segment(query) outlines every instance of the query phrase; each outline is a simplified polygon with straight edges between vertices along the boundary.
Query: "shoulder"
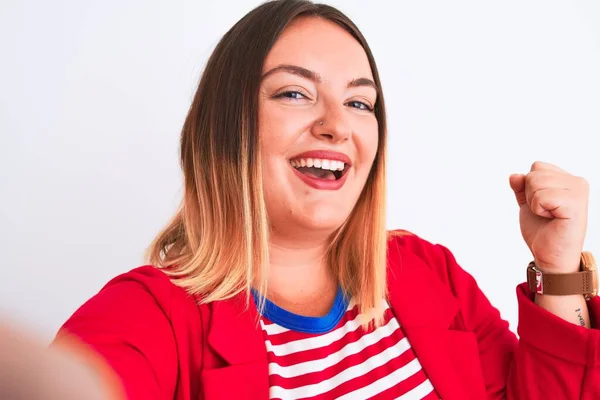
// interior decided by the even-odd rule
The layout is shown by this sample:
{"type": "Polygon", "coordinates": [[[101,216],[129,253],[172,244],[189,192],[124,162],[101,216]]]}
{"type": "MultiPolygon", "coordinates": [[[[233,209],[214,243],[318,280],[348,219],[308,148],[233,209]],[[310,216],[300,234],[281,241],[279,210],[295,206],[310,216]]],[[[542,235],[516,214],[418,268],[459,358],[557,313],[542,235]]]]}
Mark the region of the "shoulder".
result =
{"type": "Polygon", "coordinates": [[[447,283],[451,279],[450,275],[457,272],[456,269],[460,269],[459,273],[463,272],[458,265],[453,254],[447,247],[442,244],[434,243],[406,230],[393,230],[388,232],[388,243],[387,250],[388,270],[397,270],[405,268],[414,269],[420,269],[425,268],[431,270],[443,281],[447,283]]]}
{"type": "Polygon", "coordinates": [[[101,289],[78,308],[59,329],[53,342],[57,344],[66,343],[80,343],[111,368],[122,381],[129,398],[164,398],[164,393],[174,393],[180,381],[190,382],[190,376],[197,376],[199,362],[202,352],[198,347],[202,342],[202,318],[194,297],[172,282],[168,275],[158,268],[145,265],[116,276],[107,282],[101,289]]]}
{"type": "MultiPolygon", "coordinates": [[[[450,251],[444,246],[440,244],[433,243],[411,232],[404,230],[393,230],[388,232],[388,260],[394,261],[405,255],[409,254],[416,257],[429,264],[433,261],[436,265],[440,261],[445,261],[446,257],[450,255],[450,251]]],[[[429,267],[436,267],[433,264],[429,267]]]]}
{"type": "Polygon", "coordinates": [[[107,328],[112,325],[129,325],[133,324],[148,327],[153,324],[172,323],[173,317],[186,313],[191,320],[194,314],[198,314],[197,303],[194,297],[190,295],[182,288],[174,284],[166,273],[154,266],[147,265],[138,267],[114,277],[77,309],[65,323],[62,328],[68,328],[72,331],[88,330],[92,324],[107,328]]]}
{"type": "Polygon", "coordinates": [[[131,284],[137,286],[142,287],[147,290],[149,294],[160,299],[164,298],[166,299],[171,297],[173,291],[177,288],[166,273],[161,269],[151,265],[143,265],[118,275],[113,278],[106,283],[101,290],[106,290],[113,287],[131,284]]]}
{"type": "Polygon", "coordinates": [[[194,303],[193,297],[187,293],[184,289],[174,284],[169,276],[163,270],[151,265],[145,265],[133,269],[122,274],[118,275],[106,283],[100,292],[123,292],[127,294],[130,301],[142,300],[151,298],[169,315],[175,303],[188,302],[194,303]]]}

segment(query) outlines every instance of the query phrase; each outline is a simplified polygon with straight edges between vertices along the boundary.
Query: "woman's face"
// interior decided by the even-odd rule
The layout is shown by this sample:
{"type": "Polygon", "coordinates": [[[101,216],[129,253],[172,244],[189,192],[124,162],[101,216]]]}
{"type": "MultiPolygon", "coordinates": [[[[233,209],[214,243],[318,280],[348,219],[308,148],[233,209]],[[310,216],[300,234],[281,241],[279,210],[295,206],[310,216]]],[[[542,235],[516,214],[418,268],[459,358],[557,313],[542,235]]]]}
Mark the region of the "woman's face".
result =
{"type": "Polygon", "coordinates": [[[283,32],[266,58],[260,92],[259,113],[259,135],[262,157],[264,189],[268,215],[275,234],[289,236],[310,232],[327,234],[338,228],[350,214],[367,180],[378,147],[378,124],[373,109],[377,96],[367,55],[359,43],[345,30],[331,22],[313,17],[304,17],[296,20],[283,32]]]}

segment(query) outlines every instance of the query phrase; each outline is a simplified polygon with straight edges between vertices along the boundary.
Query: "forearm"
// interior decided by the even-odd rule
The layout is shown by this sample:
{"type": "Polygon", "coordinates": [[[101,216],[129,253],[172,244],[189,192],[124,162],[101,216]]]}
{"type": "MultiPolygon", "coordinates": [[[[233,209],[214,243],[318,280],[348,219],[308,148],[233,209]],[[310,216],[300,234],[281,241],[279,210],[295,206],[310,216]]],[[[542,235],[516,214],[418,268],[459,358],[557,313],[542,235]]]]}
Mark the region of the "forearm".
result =
{"type": "Polygon", "coordinates": [[[590,319],[587,304],[583,295],[556,296],[548,295],[543,295],[537,294],[535,300],[536,304],[553,314],[569,322],[583,327],[590,328],[590,319]]]}
{"type": "Polygon", "coordinates": [[[51,400],[58,399],[64,400],[77,399],[103,400],[113,398],[103,376],[85,357],[66,346],[56,346],[49,348],[32,336],[4,322],[0,329],[0,389],[0,398],[19,398],[51,400]]]}
{"type": "MultiPolygon", "coordinates": [[[[569,322],[583,327],[590,328],[590,319],[587,304],[583,295],[572,295],[558,296],[543,294],[536,294],[535,303],[551,313],[569,322]]],[[[579,271],[580,265],[578,261],[564,262],[569,267],[563,270],[564,273],[567,273],[579,271]]],[[[559,270],[558,267],[555,267],[536,262],[539,268],[543,271],[554,271],[559,270]]]]}

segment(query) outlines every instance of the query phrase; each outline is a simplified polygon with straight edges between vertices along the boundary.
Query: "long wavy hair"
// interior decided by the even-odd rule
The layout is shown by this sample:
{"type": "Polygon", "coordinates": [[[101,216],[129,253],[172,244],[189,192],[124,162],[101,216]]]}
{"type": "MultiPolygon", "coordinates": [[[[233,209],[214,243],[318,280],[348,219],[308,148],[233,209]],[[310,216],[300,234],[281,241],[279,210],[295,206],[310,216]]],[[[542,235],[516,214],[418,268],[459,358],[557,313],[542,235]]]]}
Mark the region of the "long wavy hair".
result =
{"type": "Polygon", "coordinates": [[[274,0],[256,7],[235,24],[221,39],[208,60],[182,129],[180,148],[181,165],[184,177],[184,193],[181,205],[172,219],[154,240],[147,252],[148,262],[164,270],[174,282],[206,303],[230,298],[244,292],[249,297],[251,287],[264,296],[267,292],[269,224],[263,192],[258,131],[258,117],[259,91],[264,60],[282,31],[296,18],[308,16],[326,19],[342,27],[361,44],[368,58],[374,80],[379,90],[374,112],[378,122],[379,145],[373,165],[363,190],[349,217],[331,236],[327,254],[327,261],[345,293],[356,300],[362,313],[378,325],[383,315],[379,310],[382,299],[387,297],[386,282],[386,259],[387,237],[385,222],[386,189],[385,185],[386,119],[382,87],[374,58],[366,40],[352,21],[336,8],[303,0],[274,0]]]}

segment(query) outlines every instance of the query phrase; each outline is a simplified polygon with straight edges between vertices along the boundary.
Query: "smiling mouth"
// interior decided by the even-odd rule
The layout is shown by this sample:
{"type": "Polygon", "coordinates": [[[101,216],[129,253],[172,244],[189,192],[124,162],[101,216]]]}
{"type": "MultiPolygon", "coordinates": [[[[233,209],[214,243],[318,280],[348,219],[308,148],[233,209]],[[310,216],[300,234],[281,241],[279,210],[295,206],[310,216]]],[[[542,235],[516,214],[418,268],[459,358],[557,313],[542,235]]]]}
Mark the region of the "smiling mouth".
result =
{"type": "Polygon", "coordinates": [[[327,181],[335,181],[341,179],[346,174],[350,167],[351,166],[341,161],[324,159],[320,159],[302,158],[304,159],[289,160],[292,167],[302,174],[312,178],[327,181]]]}

